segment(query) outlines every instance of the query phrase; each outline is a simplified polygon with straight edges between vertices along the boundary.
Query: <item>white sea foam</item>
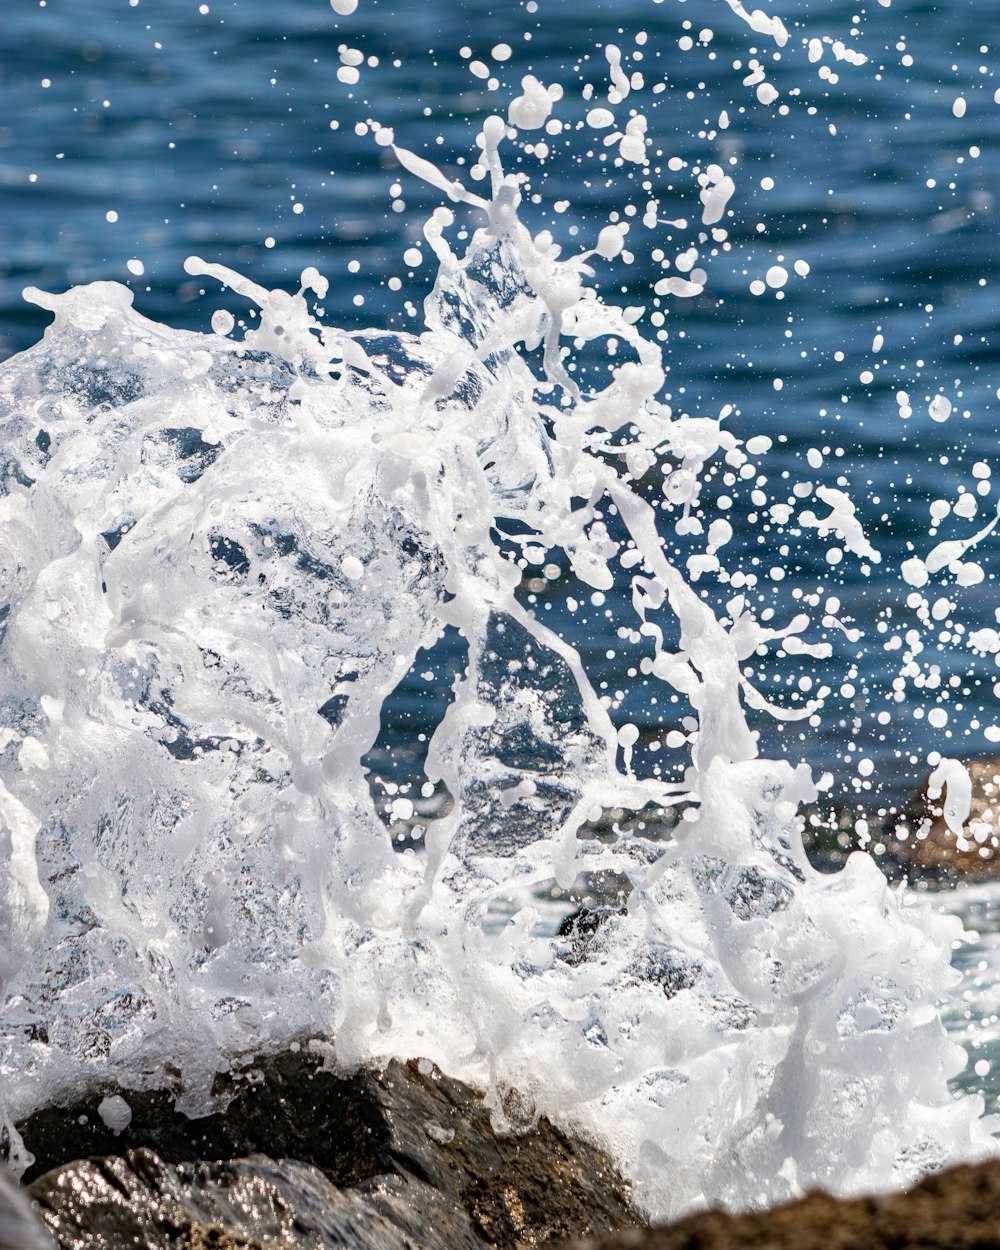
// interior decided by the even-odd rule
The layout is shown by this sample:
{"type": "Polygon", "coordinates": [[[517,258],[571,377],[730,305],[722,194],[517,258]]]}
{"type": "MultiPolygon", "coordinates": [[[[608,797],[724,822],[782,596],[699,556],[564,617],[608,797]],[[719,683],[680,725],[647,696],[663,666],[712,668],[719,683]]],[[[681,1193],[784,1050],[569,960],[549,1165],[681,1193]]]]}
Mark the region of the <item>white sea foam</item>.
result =
{"type": "MultiPolygon", "coordinates": [[[[519,219],[520,182],[503,171],[504,118],[489,117],[477,144],[490,193],[475,194],[424,157],[395,146],[401,165],[482,219],[461,256],[447,241],[453,210],[438,209],[424,231],[439,268],[420,334],[337,331],[312,315],[309,297],[326,289],[315,269],[293,296],[192,257],[187,272],[221,281],[260,311],[257,326],[235,341],[231,317],[206,336],[172,330],[139,317],[125,288],[107,282],[32,299],[55,315],[44,341],[0,370],[0,591],[0,848],[9,866],[0,902],[3,1108],[9,1126],[46,1100],[99,1084],[116,1123],[125,1123],[129,1091],[170,1081],[184,1110],[207,1111],[215,1071],[306,1035],[333,1040],[340,1065],[390,1054],[422,1055],[484,1086],[499,1127],[542,1112],[599,1135],[614,1151],[650,1212],[667,1217],[706,1200],[740,1206],[776,1202],[817,1184],[846,1192],[904,1183],[947,1160],[993,1150],[980,1098],[952,1099],[946,1079],[965,1063],[936,1016],[960,922],[913,911],[863,854],[827,877],[806,861],[797,809],[816,795],[806,768],[760,758],[743,707],[800,720],[815,708],[775,706],[747,678],[744,662],[773,643],[823,658],[803,614],[776,630],[734,594],[720,620],[666,553],[662,517],[697,536],[699,477],[714,457],[766,453],[764,434],[741,447],[719,418],[676,415],[662,400],[662,353],[630,314],[596,295],[588,260],[617,258],[626,234],[610,226],[581,254],[563,259],[548,235],[532,236],[519,219]],[[678,785],[633,775],[634,725],[615,729],[576,652],[522,604],[516,553],[563,552],[576,577],[597,592],[629,586],[645,675],[680,693],[692,708],[691,765],[678,785]],[[463,637],[468,661],[426,752],[427,786],[445,799],[427,825],[424,855],[397,854],[372,804],[362,761],[378,734],[381,707],[418,658],[451,628],[463,637]],[[560,937],[539,898],[583,878],[616,882],[598,923],[560,937]],[[671,834],[594,832],[602,809],[681,809],[671,834]],[[620,360],[605,389],[580,388],[565,354],[615,339],[620,360]],[[654,463],[664,466],[663,512],[640,481],[654,463]]],[[[842,490],[819,489],[830,515],[800,518],[867,560],[878,559],[842,490]]],[[[708,166],[701,189],[705,225],[721,220],[735,186],[720,167],[708,166]]],[[[557,95],[527,78],[510,120],[540,126],[557,95]]],[[[692,579],[715,570],[733,527],[713,517],[692,579]]],[[[961,820],[962,770],[942,761],[951,819],[961,820]]],[[[729,3],[754,29],[784,42],[781,22],[729,3]]],[[[392,817],[413,815],[405,795],[392,817]]]]}

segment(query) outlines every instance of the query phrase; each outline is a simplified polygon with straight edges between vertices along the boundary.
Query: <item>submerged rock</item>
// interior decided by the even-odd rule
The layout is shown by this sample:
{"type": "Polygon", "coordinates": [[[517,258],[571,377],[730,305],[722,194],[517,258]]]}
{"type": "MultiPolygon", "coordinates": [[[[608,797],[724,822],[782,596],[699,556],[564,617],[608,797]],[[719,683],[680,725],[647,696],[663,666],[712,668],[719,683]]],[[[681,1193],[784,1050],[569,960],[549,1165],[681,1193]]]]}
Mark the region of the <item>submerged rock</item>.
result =
{"type": "Polygon", "coordinates": [[[524,1108],[524,1132],[497,1135],[480,1093],[438,1072],[427,1061],[394,1062],[346,1076],[327,1069],[315,1054],[302,1052],[270,1058],[227,1080],[227,1109],[192,1121],[175,1110],[168,1093],[99,1092],[71,1107],[45,1109],[17,1126],[37,1160],[27,1174],[32,1191],[60,1245],[107,1250],[128,1246],[325,1246],[463,1248],[508,1247],[590,1236],[640,1224],[627,1187],[607,1157],[593,1145],[569,1137],[543,1117],[534,1122],[524,1108]]]}
{"type": "Polygon", "coordinates": [[[627,1231],[587,1242],[575,1250],[842,1250],[998,1250],[1000,1246],[1000,1162],[961,1166],[931,1175],[907,1193],[843,1200],[818,1192],[775,1210],[733,1215],[720,1211],[700,1212],[668,1226],[639,1231],[627,1231]]]}

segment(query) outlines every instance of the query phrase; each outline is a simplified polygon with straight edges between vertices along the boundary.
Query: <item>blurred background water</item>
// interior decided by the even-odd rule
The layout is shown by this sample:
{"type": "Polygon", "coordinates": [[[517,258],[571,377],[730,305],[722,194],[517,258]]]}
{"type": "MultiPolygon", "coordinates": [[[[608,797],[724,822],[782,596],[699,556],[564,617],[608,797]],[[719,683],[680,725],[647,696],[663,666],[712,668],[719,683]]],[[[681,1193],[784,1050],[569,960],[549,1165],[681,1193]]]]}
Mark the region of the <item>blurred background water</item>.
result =
{"type": "MultiPolygon", "coordinates": [[[[767,693],[793,701],[828,685],[820,724],[784,728],[760,721],[765,747],[832,773],[837,800],[885,812],[926,775],[928,752],[971,758],[996,752],[985,731],[999,720],[994,658],[971,651],[967,632],[996,625],[995,546],[979,549],[986,579],[966,588],[945,576],[927,599],[951,602],[940,619],[920,619],[897,572],[902,560],[943,538],[968,536],[994,513],[991,471],[998,404],[996,197],[1000,186],[1000,106],[994,100],[1000,19],[992,0],[847,4],[834,0],[789,0],[779,8],[792,36],[781,54],[717,0],[542,0],[538,3],[363,0],[355,14],[339,18],[324,0],[94,0],[84,8],[64,0],[8,0],[0,40],[0,358],[36,342],[47,318],[20,298],[26,283],[50,289],[106,278],[129,283],[143,314],[201,331],[228,297],[185,276],[182,261],[192,252],[232,265],[268,286],[296,287],[300,269],[314,263],[331,281],[326,318],[347,327],[388,324],[414,330],[433,267],[403,262],[439,194],[419,184],[365,131],[368,118],[393,127],[398,141],[464,176],[482,117],[505,108],[524,72],[564,84],[563,119],[583,117],[582,83],[607,88],[601,44],[641,53],[656,159],[649,194],[661,198],[661,217],[699,219],[692,162],[736,157],[730,251],[709,259],[706,293],[670,304],[662,332],[674,410],[712,416],[732,404],[727,426],[740,438],[763,432],[776,442],[761,464],[768,501],[815,507],[809,484],[847,485],[881,561],[866,577],[854,556],[829,564],[830,541],[803,527],[777,539],[746,483],[716,473],[704,496],[737,524],[728,562],[737,579],[705,590],[721,604],[738,589],[782,621],[807,604],[836,655],[824,665],[791,657],[759,661],[767,693]],[[812,272],[758,298],[749,288],[778,258],[806,260],[812,272]],[[868,64],[807,60],[802,41],[830,35],[865,53],[868,64]],[[962,491],[977,501],[977,517],[947,515],[929,538],[930,501],[954,503],[962,491]],[[780,96],[765,106],[743,80],[757,57],[780,96]],[[357,86],[337,80],[345,43],[367,57],[357,86]],[[926,403],[940,389],[955,405],[949,422],[931,421],[926,403]],[[490,65],[491,82],[469,73],[474,58],[490,65]],[[898,679],[915,637],[925,649],[898,679]],[[901,416],[897,390],[909,392],[913,415],[901,416]],[[689,162],[676,176],[667,158],[689,162]],[[504,42],[510,58],[490,56],[504,42]]],[[[682,711],[627,674],[630,644],[617,636],[627,605],[613,595],[595,606],[586,587],[527,568],[524,589],[583,652],[616,720],[641,725],[640,768],[678,771],[684,764],[682,711]]],[[[643,207],[638,183],[595,176],[594,132],[573,132],[542,171],[523,155],[542,200],[526,214],[575,248],[589,243],[628,196],[643,207]]],[[[439,650],[386,710],[380,768],[405,770],[415,728],[440,714],[460,652],[454,639],[439,650]]],[[[649,255],[656,243],[672,255],[695,237],[691,228],[656,227],[623,275],[598,266],[609,296],[648,307],[661,268],[649,255]]]]}

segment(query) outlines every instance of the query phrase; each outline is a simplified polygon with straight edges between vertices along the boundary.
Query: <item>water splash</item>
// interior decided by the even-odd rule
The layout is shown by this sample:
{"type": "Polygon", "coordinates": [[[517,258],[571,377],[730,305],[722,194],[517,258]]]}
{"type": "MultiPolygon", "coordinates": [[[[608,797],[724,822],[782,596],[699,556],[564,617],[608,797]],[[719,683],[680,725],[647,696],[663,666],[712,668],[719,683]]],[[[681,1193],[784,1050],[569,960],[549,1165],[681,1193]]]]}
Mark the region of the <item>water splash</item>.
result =
{"type": "MultiPolygon", "coordinates": [[[[397,144],[400,164],[485,220],[460,256],[447,241],[453,210],[437,209],[424,231],[439,268],[420,334],[337,331],[310,311],[326,280],[307,269],[297,295],[265,290],[228,269],[191,258],[188,273],[215,278],[259,309],[259,324],[236,341],[224,316],[211,336],[173,331],[139,317],[125,288],[105,283],[32,299],[56,317],[44,340],[0,373],[0,588],[0,832],[10,869],[3,884],[3,1105],[18,1162],[15,1123],[37,1105],[95,1083],[126,1093],[169,1081],[190,1114],[208,1110],[215,1071],[308,1036],[329,1038],[342,1065],[393,1053],[426,1055],[454,1074],[483,1083],[498,1126],[514,1128],[540,1111],[576,1123],[611,1144],[651,1213],[667,1217],[702,1201],[773,1203],[817,1184],[845,1192],[904,1183],[947,1159],[992,1151],[980,1098],[952,1099],[946,1079],[965,1063],[936,1016],[960,922],[909,913],[866,856],[824,878],[806,860],[797,809],[816,795],[806,769],[760,758],[743,707],[802,720],[816,705],[776,706],[745,675],[746,659],[776,641],[822,660],[829,647],[805,641],[806,616],[772,629],[736,594],[721,619],[668,556],[643,475],[664,464],[664,495],[682,532],[697,536],[699,476],[716,455],[746,456],[719,419],[675,414],[664,401],[661,348],[590,285],[592,258],[614,259],[625,236],[615,225],[571,258],[520,221],[521,180],[503,172],[504,119],[490,117],[478,139],[489,195],[475,193],[397,144]],[[527,548],[563,552],[577,578],[598,592],[629,585],[645,675],[682,694],[694,713],[690,768],[678,784],[634,775],[635,726],[616,730],[577,653],[521,602],[516,554],[527,548]],[[382,705],[445,630],[458,630],[468,655],[423,763],[430,787],[443,797],[421,857],[396,853],[372,802],[362,760],[378,737],[382,705]],[[609,903],[556,933],[543,893],[584,879],[615,882],[609,903]],[[679,809],[674,827],[607,834],[594,825],[602,810],[679,809]],[[603,389],[580,386],[568,354],[615,341],[617,364],[603,389]],[[500,930],[490,919],[507,902],[514,915],[500,930]]],[[[843,491],[825,490],[829,515],[807,521],[871,561],[878,558],[843,491]]],[[[733,187],[720,167],[708,167],[700,191],[704,224],[720,220],[733,187]]],[[[526,83],[515,112],[531,122],[544,112],[541,85],[526,83]]],[[[643,127],[620,136],[622,161],[641,148],[643,127]]],[[[728,537],[713,521],[701,570],[728,537]]]]}

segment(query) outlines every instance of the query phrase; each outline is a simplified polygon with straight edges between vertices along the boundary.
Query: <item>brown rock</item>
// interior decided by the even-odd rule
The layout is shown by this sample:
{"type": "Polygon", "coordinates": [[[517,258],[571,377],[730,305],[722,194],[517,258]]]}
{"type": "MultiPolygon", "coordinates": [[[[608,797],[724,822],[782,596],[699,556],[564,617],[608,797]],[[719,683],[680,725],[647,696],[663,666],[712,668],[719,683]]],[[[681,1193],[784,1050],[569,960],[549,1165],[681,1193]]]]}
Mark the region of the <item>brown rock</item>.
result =
{"type": "Polygon", "coordinates": [[[611,1235],[579,1245],[574,1250],[910,1250],[1000,1250],[1000,1160],[977,1165],[963,1166],[930,1176],[909,1193],[842,1201],[820,1192],[771,1211],[734,1215],[718,1211],[701,1212],[664,1227],[611,1235]]]}
{"type": "Polygon", "coordinates": [[[889,851],[897,861],[917,871],[983,878],[1000,876],[1000,758],[972,762],[967,766],[972,782],[972,800],[969,818],[961,835],[953,834],[943,818],[943,799],[927,799],[926,785],[910,799],[904,824],[909,830],[906,840],[888,839],[889,851]]]}
{"type": "Polygon", "coordinates": [[[424,1182],[399,1178],[395,1204],[372,1186],[338,1189],[318,1169],[290,1160],[276,1161],[260,1155],[228,1162],[166,1164],[150,1151],[138,1150],[121,1157],[79,1161],[49,1173],[34,1183],[31,1193],[61,1250],[300,1250],[478,1250],[481,1246],[465,1213],[424,1182]]]}
{"type": "MultiPolygon", "coordinates": [[[[102,1249],[141,1244],[149,1232],[143,1206],[164,1202],[175,1225],[191,1218],[191,1186],[213,1195],[226,1187],[218,1168],[231,1169],[241,1184],[251,1184],[232,1160],[255,1160],[281,1192],[264,1202],[280,1208],[299,1181],[274,1170],[301,1166],[350,1197],[351,1211],[370,1222],[375,1214],[418,1244],[433,1249],[433,1228],[446,1228],[448,1250],[537,1245],[640,1224],[627,1188],[608,1158],[592,1144],[567,1136],[543,1117],[536,1119],[511,1096],[505,1112],[523,1124],[523,1132],[496,1134],[481,1094],[424,1062],[397,1062],[343,1076],[325,1068],[317,1055],[304,1051],[260,1060],[250,1071],[226,1078],[227,1109],[194,1121],[175,1111],[168,1093],[125,1092],[132,1118],[118,1134],[107,1127],[96,1110],[107,1091],[98,1091],[72,1106],[47,1108],[17,1126],[34,1156],[32,1196],[78,1233],[58,1237],[62,1244],[102,1249]],[[107,1211],[109,1233],[105,1240],[85,1240],[86,1211],[107,1211]],[[79,1163],[88,1156],[125,1156],[79,1163]],[[115,1196],[127,1189],[132,1197],[123,1203],[115,1196]],[[78,1211],[80,1192],[90,1196],[78,1211]]],[[[208,1224],[232,1237],[253,1237],[252,1224],[235,1225],[213,1197],[208,1224]]],[[[392,1239],[373,1235],[369,1243],[394,1250],[392,1239]]],[[[189,1240],[151,1240],[149,1245],[189,1245],[189,1240]]],[[[297,1247],[296,1240],[264,1242],[297,1247]]]]}

